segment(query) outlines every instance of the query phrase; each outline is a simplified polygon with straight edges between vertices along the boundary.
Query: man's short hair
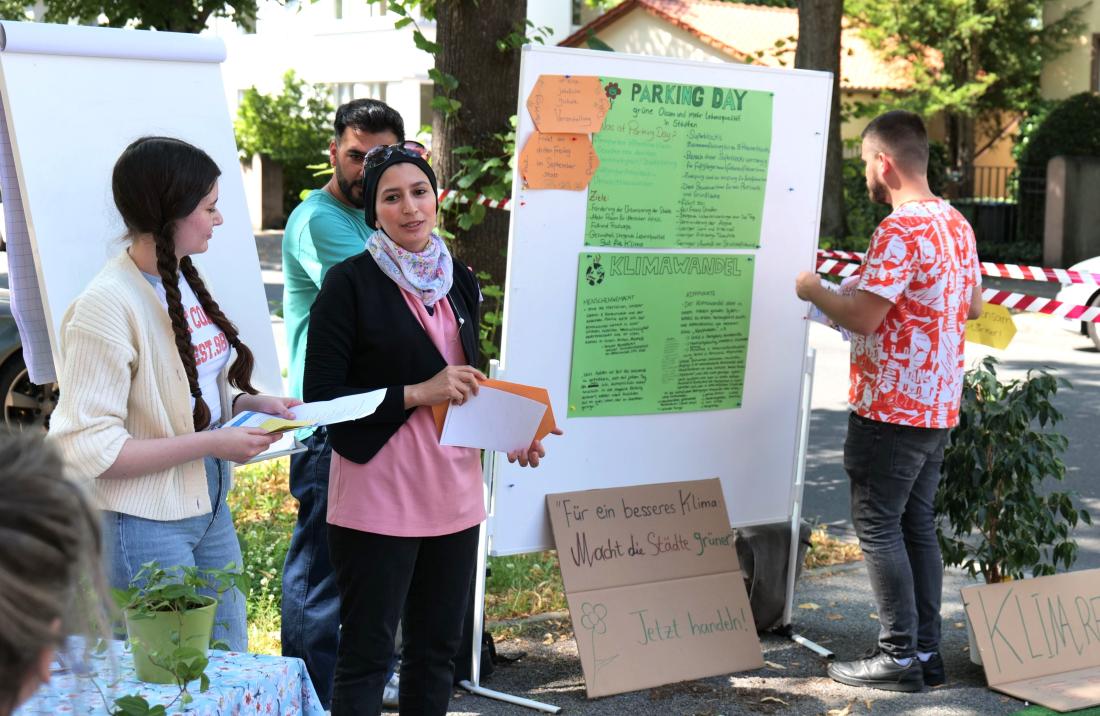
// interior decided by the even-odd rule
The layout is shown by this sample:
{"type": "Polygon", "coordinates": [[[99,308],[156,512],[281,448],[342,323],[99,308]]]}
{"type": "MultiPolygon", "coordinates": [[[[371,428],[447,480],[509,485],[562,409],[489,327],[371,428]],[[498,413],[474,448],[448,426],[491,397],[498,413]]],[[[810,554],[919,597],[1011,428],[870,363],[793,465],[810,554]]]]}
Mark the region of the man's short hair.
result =
{"type": "Polygon", "coordinates": [[[902,110],[895,110],[884,113],[872,120],[862,132],[862,138],[876,144],[879,149],[892,156],[903,171],[908,174],[926,174],[928,165],[929,153],[927,133],[923,122],[918,114],[902,110]]]}
{"type": "Polygon", "coordinates": [[[390,131],[396,136],[399,143],[405,141],[404,123],[400,114],[384,102],[373,99],[356,99],[340,106],[336,111],[334,124],[335,138],[338,142],[347,127],[374,134],[390,131]]]}

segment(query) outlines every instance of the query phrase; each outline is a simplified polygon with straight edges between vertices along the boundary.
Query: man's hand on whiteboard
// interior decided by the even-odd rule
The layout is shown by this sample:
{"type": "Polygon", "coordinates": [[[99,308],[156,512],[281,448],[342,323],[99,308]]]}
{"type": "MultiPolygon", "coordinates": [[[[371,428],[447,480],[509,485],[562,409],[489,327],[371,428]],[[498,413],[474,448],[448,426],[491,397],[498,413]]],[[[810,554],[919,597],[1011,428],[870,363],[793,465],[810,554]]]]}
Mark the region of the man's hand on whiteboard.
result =
{"type": "MultiPolygon", "coordinates": [[[[511,463],[518,461],[521,467],[528,467],[537,468],[541,459],[545,457],[546,451],[540,440],[536,439],[531,444],[526,450],[519,450],[508,453],[508,461],[511,463]]],[[[554,435],[564,435],[563,431],[559,428],[555,427],[550,433],[554,435]]]]}

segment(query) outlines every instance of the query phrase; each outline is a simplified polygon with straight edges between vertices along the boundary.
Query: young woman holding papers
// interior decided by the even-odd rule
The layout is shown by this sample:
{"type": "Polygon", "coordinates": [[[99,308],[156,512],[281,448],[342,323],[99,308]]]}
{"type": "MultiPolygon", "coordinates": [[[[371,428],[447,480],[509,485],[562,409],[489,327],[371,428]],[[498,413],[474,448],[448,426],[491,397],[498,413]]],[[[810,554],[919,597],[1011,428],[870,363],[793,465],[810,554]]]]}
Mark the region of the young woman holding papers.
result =
{"type": "MultiPolygon", "coordinates": [[[[217,206],[219,168],[205,152],[185,142],[165,137],[145,137],[130,144],[115,163],[112,179],[113,199],[127,229],[128,246],[106,265],[68,309],[61,323],[60,401],[52,419],[49,437],[60,449],[72,475],[92,483],[96,499],[104,512],[104,533],[111,586],[124,589],[145,562],[156,561],[163,567],[188,566],[222,568],[231,563],[242,566],[240,547],[225,498],[231,482],[226,461],[244,462],[266,449],[278,436],[253,428],[211,429],[240,410],[253,410],[289,418],[295,399],[256,395],[250,384],[253,356],[206,287],[189,256],[204,252],[222,218],[217,206]]],[[[234,589],[219,598],[214,635],[236,651],[248,650],[244,595],[234,589]]]]}
{"type": "MultiPolygon", "coordinates": [[[[379,388],[387,389],[385,397],[372,416],[329,427],[332,449],[328,511],[330,549],[341,597],[341,632],[332,705],[332,714],[378,714],[399,617],[404,636],[399,698],[401,713],[445,715],[451,692],[453,669],[475,565],[478,525],[485,518],[479,450],[440,445],[430,406],[449,400],[461,404],[476,393],[483,374],[472,366],[478,362],[478,286],[471,270],[453,261],[442,239],[434,231],[438,206],[436,178],[418,142],[372,148],[365,158],[364,201],[367,224],[375,229],[363,253],[331,268],[311,311],[303,389],[307,400],[325,400],[379,388]]],[[[508,457],[535,466],[545,453],[539,441],[508,457]]]]}

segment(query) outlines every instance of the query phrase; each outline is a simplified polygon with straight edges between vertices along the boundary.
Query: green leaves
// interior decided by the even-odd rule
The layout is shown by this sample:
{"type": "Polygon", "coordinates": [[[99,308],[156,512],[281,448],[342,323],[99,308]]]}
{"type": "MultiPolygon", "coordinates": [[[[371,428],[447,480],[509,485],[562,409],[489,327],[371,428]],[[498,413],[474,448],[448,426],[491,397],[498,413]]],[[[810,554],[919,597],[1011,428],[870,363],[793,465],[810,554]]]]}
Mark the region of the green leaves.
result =
{"type": "Polygon", "coordinates": [[[980,574],[991,584],[1007,577],[1052,574],[1060,567],[1068,569],[1077,557],[1077,545],[1070,535],[1079,522],[1092,523],[1087,510],[1076,508],[1072,493],[1048,490],[1042,483],[1048,478],[1063,480],[1066,471],[1061,455],[1069,444],[1065,436],[1050,431],[1063,417],[1052,401],[1060,387],[1070,387],[1068,382],[1041,370],[1028,372],[1026,379],[1001,382],[996,375],[996,358],[986,357],[979,366],[965,373],[959,425],[951,433],[951,443],[945,453],[944,474],[935,502],[939,522],[937,529],[945,564],[965,567],[972,576],[980,574]]]}

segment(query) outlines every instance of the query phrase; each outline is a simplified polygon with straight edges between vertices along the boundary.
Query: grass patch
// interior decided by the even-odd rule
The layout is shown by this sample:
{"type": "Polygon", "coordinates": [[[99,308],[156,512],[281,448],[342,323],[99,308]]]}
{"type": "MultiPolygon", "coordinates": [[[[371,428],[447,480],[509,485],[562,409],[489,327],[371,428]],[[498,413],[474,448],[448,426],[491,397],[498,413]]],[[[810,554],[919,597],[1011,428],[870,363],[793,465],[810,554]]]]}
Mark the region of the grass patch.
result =
{"type": "MultiPolygon", "coordinates": [[[[240,540],[246,571],[253,582],[248,601],[249,640],[250,651],[275,655],[281,653],[280,632],[283,565],[297,514],[297,502],[289,494],[289,458],[281,458],[235,469],[235,486],[228,498],[240,540]]],[[[512,620],[536,614],[568,610],[556,551],[549,550],[537,553],[489,558],[490,573],[486,585],[486,619],[493,621],[512,620]]],[[[804,566],[810,568],[834,565],[862,559],[858,545],[830,537],[824,527],[819,527],[811,533],[811,546],[806,555],[804,566]]],[[[561,623],[532,626],[541,635],[569,628],[568,619],[561,623]]]]}
{"type": "Polygon", "coordinates": [[[534,614],[567,609],[566,601],[556,551],[550,550],[542,552],[502,557],[489,558],[490,574],[486,583],[486,618],[490,620],[512,619],[534,614]]]}
{"type": "Polygon", "coordinates": [[[280,632],[283,565],[297,514],[297,502],[289,493],[289,458],[280,458],[237,468],[234,473],[235,485],[228,498],[241,545],[245,569],[251,580],[252,587],[247,601],[250,652],[281,654],[280,632]]]}

